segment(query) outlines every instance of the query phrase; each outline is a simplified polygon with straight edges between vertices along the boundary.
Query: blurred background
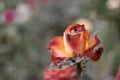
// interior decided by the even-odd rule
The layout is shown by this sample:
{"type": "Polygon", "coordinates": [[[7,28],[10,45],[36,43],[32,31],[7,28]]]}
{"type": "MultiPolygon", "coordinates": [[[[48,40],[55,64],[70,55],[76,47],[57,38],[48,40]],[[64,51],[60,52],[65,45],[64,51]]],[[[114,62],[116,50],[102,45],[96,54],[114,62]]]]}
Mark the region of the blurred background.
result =
{"type": "Polygon", "coordinates": [[[120,0],[0,0],[0,80],[43,80],[43,74],[44,70],[51,62],[50,55],[50,51],[47,50],[46,47],[50,39],[51,39],[55,36],[60,35],[62,35],[64,30],[66,29],[66,27],[73,23],[85,24],[86,27],[91,34],[92,37],[94,34],[98,34],[100,38],[101,42],[101,45],[105,46],[104,47],[104,52],[101,58],[98,62],[94,62],[90,61],[87,64],[86,73],[85,71],[83,76],[81,80],[114,80],[115,77],[118,69],[120,65],[120,0]]]}

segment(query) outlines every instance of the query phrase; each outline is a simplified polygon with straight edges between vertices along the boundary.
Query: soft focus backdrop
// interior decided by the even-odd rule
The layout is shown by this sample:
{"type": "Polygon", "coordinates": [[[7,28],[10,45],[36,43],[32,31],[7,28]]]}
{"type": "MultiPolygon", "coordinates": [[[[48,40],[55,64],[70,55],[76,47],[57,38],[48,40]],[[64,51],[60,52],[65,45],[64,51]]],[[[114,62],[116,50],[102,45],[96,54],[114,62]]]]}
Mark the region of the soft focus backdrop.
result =
{"type": "Polygon", "coordinates": [[[120,65],[120,0],[0,0],[0,80],[43,80],[43,73],[45,68],[51,63],[50,56],[50,51],[47,50],[46,47],[50,39],[58,35],[62,35],[64,30],[66,29],[66,27],[73,23],[85,24],[85,25],[89,32],[91,32],[91,35],[96,34],[100,35],[99,36],[101,41],[101,45],[103,45],[105,50],[101,58],[98,62],[94,62],[90,61],[87,64],[86,72],[84,72],[84,73],[81,80],[114,80],[115,76],[116,76],[117,70],[120,65]]]}

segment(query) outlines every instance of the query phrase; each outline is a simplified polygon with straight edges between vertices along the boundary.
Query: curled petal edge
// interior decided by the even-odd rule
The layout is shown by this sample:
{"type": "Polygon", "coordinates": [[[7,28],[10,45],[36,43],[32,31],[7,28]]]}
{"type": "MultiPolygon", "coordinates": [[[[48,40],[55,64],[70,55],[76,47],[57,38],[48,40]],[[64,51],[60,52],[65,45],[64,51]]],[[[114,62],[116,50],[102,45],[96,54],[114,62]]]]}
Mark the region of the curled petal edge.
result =
{"type": "Polygon", "coordinates": [[[95,50],[95,46],[96,48],[98,44],[99,46],[100,41],[97,36],[96,34],[94,37],[88,44],[87,50],[85,51],[84,55],[88,57],[92,60],[94,61],[98,61],[100,58],[103,51],[103,47],[100,47],[95,50]]]}

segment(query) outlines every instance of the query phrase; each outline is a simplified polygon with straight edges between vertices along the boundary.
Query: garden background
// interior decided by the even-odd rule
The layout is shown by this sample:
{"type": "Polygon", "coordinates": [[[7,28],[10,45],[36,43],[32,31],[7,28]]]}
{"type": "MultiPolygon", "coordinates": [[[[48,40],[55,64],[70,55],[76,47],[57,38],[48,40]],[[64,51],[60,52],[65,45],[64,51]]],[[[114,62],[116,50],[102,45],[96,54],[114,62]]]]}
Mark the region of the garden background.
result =
{"type": "Polygon", "coordinates": [[[104,47],[104,52],[101,57],[101,58],[98,62],[94,62],[90,61],[87,63],[86,72],[84,72],[83,80],[114,80],[115,77],[117,73],[117,71],[120,65],[120,0],[0,0],[0,80],[43,80],[43,73],[45,69],[51,62],[50,55],[50,51],[47,50],[46,47],[49,42],[49,40],[58,35],[63,35],[64,30],[71,24],[74,23],[85,24],[86,27],[91,34],[91,35],[96,34],[100,37],[101,43],[104,47]]]}

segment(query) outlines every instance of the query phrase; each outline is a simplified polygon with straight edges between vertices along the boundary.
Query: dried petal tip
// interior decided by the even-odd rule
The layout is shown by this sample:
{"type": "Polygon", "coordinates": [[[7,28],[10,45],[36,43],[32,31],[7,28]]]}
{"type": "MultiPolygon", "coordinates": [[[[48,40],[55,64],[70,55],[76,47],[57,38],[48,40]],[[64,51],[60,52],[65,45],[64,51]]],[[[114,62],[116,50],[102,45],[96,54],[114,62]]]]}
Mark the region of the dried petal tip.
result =
{"type": "Polygon", "coordinates": [[[100,42],[100,40],[99,40],[97,35],[94,36],[94,41],[96,47],[100,42]]]}
{"type": "Polygon", "coordinates": [[[98,48],[93,54],[95,55],[91,58],[93,61],[98,61],[100,58],[103,51],[103,47],[98,48]]]}
{"type": "Polygon", "coordinates": [[[95,50],[95,51],[92,49],[90,49],[85,52],[85,56],[89,57],[90,59],[94,61],[98,61],[100,58],[103,51],[103,47],[101,47],[95,50]]]}

